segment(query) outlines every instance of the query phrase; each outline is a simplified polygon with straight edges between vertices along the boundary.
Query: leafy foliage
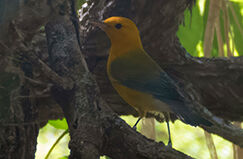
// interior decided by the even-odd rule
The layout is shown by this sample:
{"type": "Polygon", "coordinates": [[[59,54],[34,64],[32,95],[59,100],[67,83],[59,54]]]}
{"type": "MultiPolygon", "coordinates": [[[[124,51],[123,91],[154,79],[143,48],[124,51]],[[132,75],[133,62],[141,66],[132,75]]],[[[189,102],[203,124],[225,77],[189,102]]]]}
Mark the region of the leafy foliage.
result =
{"type": "Polygon", "coordinates": [[[64,156],[59,158],[57,159],[68,159],[68,156],[64,156]]]}
{"type": "Polygon", "coordinates": [[[240,55],[242,56],[243,54],[243,23],[243,2],[242,0],[240,4],[240,2],[236,3],[232,3],[232,8],[229,13],[230,18],[233,32],[233,37],[235,45],[235,47],[239,54],[240,55]],[[233,11],[234,13],[235,11],[235,19],[234,16],[233,11]]]}
{"type": "MultiPolygon", "coordinates": [[[[185,11],[185,16],[184,25],[180,25],[177,35],[179,38],[181,43],[192,56],[200,56],[204,53],[197,48],[203,48],[204,40],[205,30],[208,19],[209,5],[209,1],[205,1],[205,5],[202,5],[203,0],[197,1],[196,5],[192,8],[192,11],[189,10],[185,11]]],[[[243,7],[243,1],[233,1],[226,4],[227,8],[227,12],[229,15],[230,31],[225,33],[225,25],[224,27],[225,19],[223,16],[225,10],[221,9],[220,15],[220,26],[222,39],[224,43],[224,49],[226,44],[227,40],[225,34],[229,34],[229,41],[232,52],[236,52],[240,55],[243,55],[243,47],[242,43],[243,39],[243,11],[242,13],[243,7]]],[[[218,49],[218,40],[215,32],[213,39],[214,38],[211,52],[211,56],[215,57],[219,56],[218,49]]],[[[224,51],[226,52],[226,48],[224,51]]],[[[238,54],[233,54],[236,55],[238,54]]]]}
{"type": "Polygon", "coordinates": [[[200,9],[198,5],[195,5],[192,9],[192,11],[187,10],[184,14],[185,14],[185,16],[184,25],[180,25],[178,30],[177,35],[179,38],[181,43],[192,56],[198,56],[198,52],[196,48],[198,47],[196,47],[199,43],[199,42],[203,40],[203,31],[205,27],[205,25],[203,22],[203,16],[200,15],[200,9]]]}
{"type": "Polygon", "coordinates": [[[49,120],[48,123],[57,129],[61,129],[66,130],[68,129],[68,125],[66,120],[64,117],[62,120],[58,119],[59,120],[49,120]]]}

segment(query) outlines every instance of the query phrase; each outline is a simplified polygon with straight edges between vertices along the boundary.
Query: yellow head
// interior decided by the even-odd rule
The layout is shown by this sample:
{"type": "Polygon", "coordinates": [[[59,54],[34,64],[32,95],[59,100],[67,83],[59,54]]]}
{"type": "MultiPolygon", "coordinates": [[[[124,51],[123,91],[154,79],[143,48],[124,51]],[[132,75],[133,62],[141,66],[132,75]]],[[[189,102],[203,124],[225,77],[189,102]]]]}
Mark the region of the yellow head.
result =
{"type": "Polygon", "coordinates": [[[139,32],[134,22],[127,18],[121,17],[111,17],[103,21],[103,23],[99,23],[98,25],[102,30],[106,32],[111,41],[111,49],[124,49],[129,51],[130,50],[141,48],[143,48],[142,45],[140,38],[139,32]]]}

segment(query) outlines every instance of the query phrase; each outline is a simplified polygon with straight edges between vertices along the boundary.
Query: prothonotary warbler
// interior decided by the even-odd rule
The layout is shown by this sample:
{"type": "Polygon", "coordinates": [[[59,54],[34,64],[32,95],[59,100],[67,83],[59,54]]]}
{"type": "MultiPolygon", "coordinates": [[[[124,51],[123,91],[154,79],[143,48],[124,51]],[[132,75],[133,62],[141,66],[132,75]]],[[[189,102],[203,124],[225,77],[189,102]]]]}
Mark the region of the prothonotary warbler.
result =
{"type": "MultiPolygon", "coordinates": [[[[202,125],[211,127],[212,123],[201,117],[195,112],[193,111],[185,104],[184,99],[178,92],[177,85],[163,70],[146,52],[143,47],[138,30],[134,22],[127,18],[123,17],[111,17],[101,22],[94,23],[103,30],[108,36],[111,42],[111,46],[107,64],[107,73],[112,85],[118,93],[125,101],[139,112],[140,117],[135,126],[141,118],[145,116],[147,112],[168,112],[176,114],[184,123],[194,126],[202,125]]],[[[168,121],[167,122],[169,137],[169,145],[172,145],[171,140],[168,121]]]]}

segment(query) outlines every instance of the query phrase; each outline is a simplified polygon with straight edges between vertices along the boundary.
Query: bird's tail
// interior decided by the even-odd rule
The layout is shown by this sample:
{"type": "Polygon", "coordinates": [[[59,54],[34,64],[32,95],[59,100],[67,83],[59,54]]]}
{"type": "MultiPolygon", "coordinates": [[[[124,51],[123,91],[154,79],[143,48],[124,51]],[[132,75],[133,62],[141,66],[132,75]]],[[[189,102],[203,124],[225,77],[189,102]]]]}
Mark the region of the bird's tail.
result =
{"type": "Polygon", "coordinates": [[[191,110],[186,106],[184,106],[183,109],[178,109],[175,111],[177,115],[181,120],[187,124],[194,126],[198,126],[202,125],[207,126],[212,126],[213,124],[209,121],[202,117],[197,113],[191,110]]]}
{"type": "Polygon", "coordinates": [[[163,99],[164,102],[171,105],[171,107],[170,107],[172,110],[183,122],[192,126],[198,126],[202,125],[207,126],[212,126],[213,124],[209,121],[206,119],[202,117],[196,112],[190,109],[184,102],[185,101],[175,101],[167,100],[163,99]]]}

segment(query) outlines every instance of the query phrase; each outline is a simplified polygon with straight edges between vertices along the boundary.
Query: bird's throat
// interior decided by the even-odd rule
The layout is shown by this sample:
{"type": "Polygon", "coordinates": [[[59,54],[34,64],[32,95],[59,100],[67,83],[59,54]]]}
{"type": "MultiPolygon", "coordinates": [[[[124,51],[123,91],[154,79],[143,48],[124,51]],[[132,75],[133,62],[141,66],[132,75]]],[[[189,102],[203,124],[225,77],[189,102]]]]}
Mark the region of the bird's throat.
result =
{"type": "Polygon", "coordinates": [[[109,54],[110,57],[111,55],[111,58],[115,58],[123,55],[132,51],[140,49],[143,50],[143,47],[140,39],[135,40],[137,41],[130,42],[129,40],[125,41],[116,41],[111,40],[111,46],[109,54]]]}

